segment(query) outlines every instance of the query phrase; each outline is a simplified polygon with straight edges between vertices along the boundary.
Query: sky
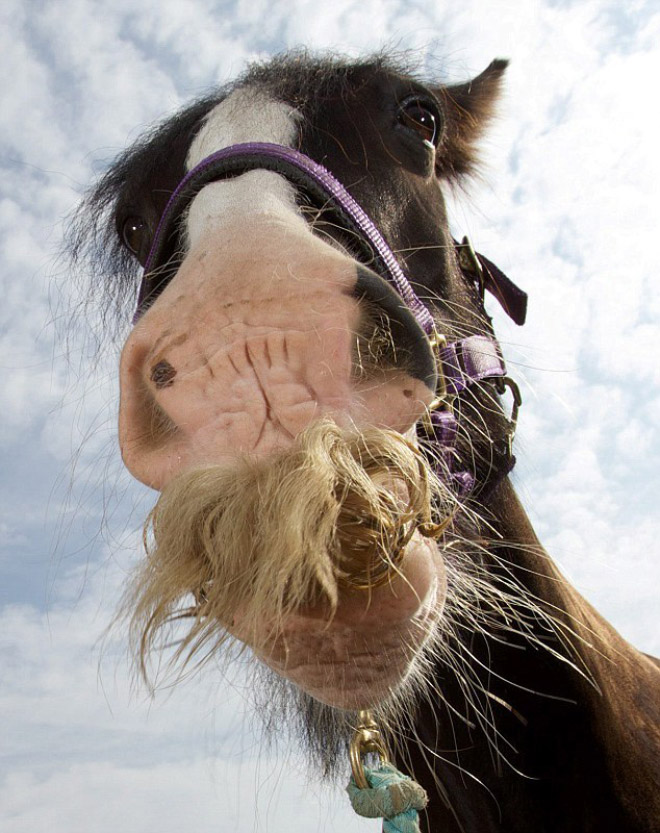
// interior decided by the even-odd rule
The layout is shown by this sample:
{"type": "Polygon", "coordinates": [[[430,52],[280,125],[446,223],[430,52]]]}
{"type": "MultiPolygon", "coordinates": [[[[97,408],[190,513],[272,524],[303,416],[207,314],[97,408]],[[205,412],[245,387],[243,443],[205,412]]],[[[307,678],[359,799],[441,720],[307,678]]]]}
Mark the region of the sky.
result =
{"type": "Polygon", "coordinates": [[[131,0],[4,0],[0,13],[0,166],[0,640],[0,828],[7,833],[107,833],[210,829],[237,832],[377,831],[378,824],[353,817],[343,792],[304,769],[294,743],[266,749],[250,704],[250,681],[238,663],[228,679],[219,667],[153,697],[133,679],[122,628],[109,629],[123,580],[139,553],[139,527],[152,496],[123,473],[116,446],[116,346],[106,343],[98,356],[81,326],[67,326],[81,296],[58,253],[69,215],[87,186],[143,128],[243,69],[245,63],[297,45],[357,55],[387,46],[412,49],[428,74],[449,81],[466,80],[498,56],[512,59],[499,118],[483,144],[483,177],[450,199],[454,235],[466,235],[530,294],[528,323],[520,330],[492,309],[510,369],[524,391],[514,481],[545,547],[573,583],[632,643],[659,655],[660,539],[660,294],[657,290],[660,174],[660,121],[656,86],[660,71],[660,10],[654,0],[503,0],[497,4],[480,0],[339,0],[325,4],[303,0],[195,0],[137,4],[131,0]]]}

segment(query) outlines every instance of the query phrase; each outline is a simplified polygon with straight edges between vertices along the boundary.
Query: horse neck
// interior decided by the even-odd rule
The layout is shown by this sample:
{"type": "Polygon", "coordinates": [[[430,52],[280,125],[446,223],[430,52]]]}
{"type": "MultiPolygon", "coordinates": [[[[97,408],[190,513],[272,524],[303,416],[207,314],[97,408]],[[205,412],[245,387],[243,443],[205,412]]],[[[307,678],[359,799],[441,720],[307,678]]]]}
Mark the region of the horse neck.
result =
{"type": "Polygon", "coordinates": [[[465,650],[478,670],[478,708],[483,717],[469,713],[459,676],[438,668],[436,683],[449,704],[429,703],[420,708],[416,726],[421,744],[407,746],[416,774],[426,769],[425,784],[432,795],[439,788],[446,802],[437,800],[429,813],[429,831],[547,831],[567,833],[597,830],[660,831],[660,668],[655,661],[635,650],[570,586],[542,548],[510,482],[506,479],[492,496],[488,505],[489,521],[501,537],[491,569],[507,564],[507,571],[556,622],[553,635],[542,616],[528,622],[528,636],[471,634],[465,650]],[[467,716],[467,723],[455,716],[456,711],[467,716]]]}

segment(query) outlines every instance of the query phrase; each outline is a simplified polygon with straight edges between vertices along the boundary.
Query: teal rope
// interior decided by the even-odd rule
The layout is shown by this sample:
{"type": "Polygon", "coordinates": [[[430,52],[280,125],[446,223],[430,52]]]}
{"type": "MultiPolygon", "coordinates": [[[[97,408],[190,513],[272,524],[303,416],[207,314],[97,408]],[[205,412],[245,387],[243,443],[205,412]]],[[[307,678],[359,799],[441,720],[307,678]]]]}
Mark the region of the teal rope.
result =
{"type": "Polygon", "coordinates": [[[392,763],[382,763],[376,768],[364,767],[365,776],[369,785],[368,789],[360,789],[351,776],[347,789],[353,808],[357,814],[369,818],[384,817],[383,833],[420,833],[418,811],[424,809],[428,800],[425,790],[417,783],[397,770],[392,763]]]}

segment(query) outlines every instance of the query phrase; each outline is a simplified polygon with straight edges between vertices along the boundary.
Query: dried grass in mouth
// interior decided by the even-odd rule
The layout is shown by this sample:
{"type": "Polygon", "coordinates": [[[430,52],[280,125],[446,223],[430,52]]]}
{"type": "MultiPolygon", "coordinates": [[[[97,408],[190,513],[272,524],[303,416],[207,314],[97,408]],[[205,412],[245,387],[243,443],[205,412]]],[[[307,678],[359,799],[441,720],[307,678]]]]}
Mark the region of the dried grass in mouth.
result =
{"type": "Polygon", "coordinates": [[[288,615],[311,604],[326,604],[329,620],[337,605],[341,584],[356,578],[368,584],[371,578],[395,568],[398,557],[416,529],[428,537],[439,537],[443,526],[432,523],[433,506],[447,504],[443,489],[416,448],[397,432],[373,428],[359,432],[342,430],[331,420],[323,420],[302,431],[292,448],[263,460],[241,459],[234,468],[209,467],[182,474],[165,488],[145,524],[146,561],[140,566],[125,597],[123,609],[131,618],[131,634],[144,674],[149,653],[170,639],[172,625],[185,617],[188,629],[179,643],[174,659],[204,659],[223,642],[237,617],[248,642],[264,641],[264,622],[273,636],[288,615]]]}

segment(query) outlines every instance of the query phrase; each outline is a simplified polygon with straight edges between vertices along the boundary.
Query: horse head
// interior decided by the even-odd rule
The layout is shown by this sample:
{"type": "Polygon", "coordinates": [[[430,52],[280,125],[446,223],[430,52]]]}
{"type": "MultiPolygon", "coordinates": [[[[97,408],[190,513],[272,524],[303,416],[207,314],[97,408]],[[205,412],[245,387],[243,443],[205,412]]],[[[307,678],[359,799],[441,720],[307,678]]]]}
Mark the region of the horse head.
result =
{"type": "MultiPolygon", "coordinates": [[[[520,403],[483,304],[488,289],[519,324],[524,320],[525,296],[491,263],[451,236],[443,193],[476,168],[478,142],[493,114],[506,63],[498,59],[467,84],[427,84],[386,58],[353,62],[294,54],[252,67],[242,77],[161,124],[120,157],[83,204],[78,252],[89,244],[116,298],[135,298],[134,312],[119,304],[119,314],[135,320],[122,351],[119,432],[123,459],[134,477],[161,493],[145,525],[146,556],[126,596],[133,633],[144,670],[150,651],[176,641],[173,661],[202,661],[229,639],[248,646],[292,695],[311,744],[330,769],[359,710],[372,709],[390,729],[402,755],[432,783],[452,784],[463,766],[497,795],[497,803],[480,793],[455,804],[465,786],[438,788],[445,799],[429,818],[454,830],[476,818],[480,830],[529,829],[545,817],[561,756],[551,739],[560,720],[569,726],[573,759],[592,767],[594,796],[611,775],[598,749],[607,710],[593,723],[593,684],[612,689],[602,658],[629,650],[562,579],[541,549],[508,481],[515,416],[500,401],[508,387],[520,403]],[[544,781],[539,801],[499,781],[499,737],[503,730],[524,773],[544,781]],[[596,658],[584,661],[586,643],[594,643],[596,658]],[[583,703],[577,721],[565,703],[583,703]]],[[[655,673],[636,654],[626,679],[639,680],[655,673]]],[[[557,793],[557,808],[575,800],[578,779],[557,793]]],[[[620,795],[607,812],[612,819],[622,812],[620,795]]]]}

